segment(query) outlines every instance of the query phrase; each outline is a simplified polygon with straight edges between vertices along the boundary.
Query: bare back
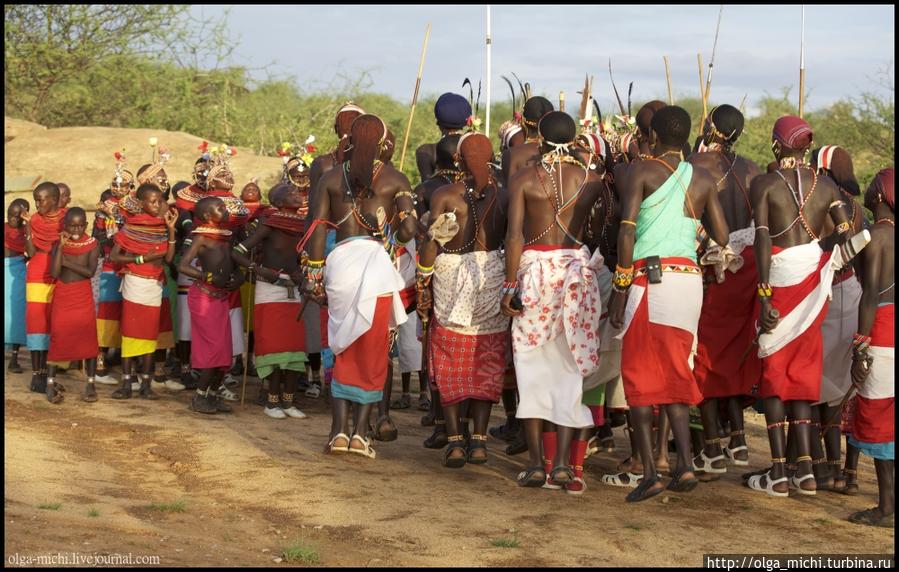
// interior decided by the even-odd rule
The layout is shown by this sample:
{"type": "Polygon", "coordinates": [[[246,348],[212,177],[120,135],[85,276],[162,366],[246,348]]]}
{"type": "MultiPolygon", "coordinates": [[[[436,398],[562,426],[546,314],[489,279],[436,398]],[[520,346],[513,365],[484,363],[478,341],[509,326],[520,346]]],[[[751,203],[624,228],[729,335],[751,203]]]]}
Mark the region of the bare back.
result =
{"type": "Polygon", "coordinates": [[[754,162],[738,155],[727,155],[718,151],[710,151],[692,155],[688,160],[693,165],[705,169],[715,180],[718,191],[718,199],[722,207],[729,229],[738,230],[749,227],[752,223],[752,210],[749,192],[751,181],[761,172],[754,162]]]}
{"type": "Polygon", "coordinates": [[[502,157],[502,172],[505,181],[507,185],[519,171],[529,166],[537,164],[540,160],[540,151],[538,143],[532,141],[518,145],[503,152],[502,157]]]}
{"type": "Polygon", "coordinates": [[[337,226],[337,241],[356,236],[372,236],[378,232],[377,210],[383,207],[387,222],[393,221],[396,213],[395,200],[396,194],[405,191],[411,193],[408,180],[404,175],[388,164],[383,164],[380,169],[376,169],[369,196],[365,197],[356,197],[349,189],[349,177],[345,167],[331,170],[322,178],[320,191],[328,195],[329,204],[328,219],[337,226]]]}
{"type": "Polygon", "coordinates": [[[432,218],[444,213],[455,213],[460,230],[454,238],[443,246],[442,251],[448,253],[464,254],[469,252],[498,250],[502,244],[507,224],[507,194],[500,187],[489,185],[480,199],[467,195],[466,188],[462,182],[440,187],[433,195],[432,204],[432,218]],[[472,205],[475,209],[472,217],[472,205]]]}
{"type": "Polygon", "coordinates": [[[751,187],[751,197],[753,204],[756,227],[767,225],[773,246],[785,248],[809,243],[823,236],[827,218],[837,210],[828,208],[833,202],[841,200],[840,192],[834,182],[827,177],[817,175],[812,168],[805,167],[797,169],[778,169],[773,172],[761,175],[754,180],[751,187]],[[803,203],[801,210],[798,203],[803,203]]]}
{"type": "Polygon", "coordinates": [[[578,165],[567,163],[556,163],[554,172],[550,173],[540,164],[524,169],[512,178],[509,191],[517,188],[524,196],[524,216],[523,227],[524,245],[560,245],[571,248],[578,248],[583,242],[584,230],[592,209],[601,194],[601,180],[595,173],[578,165]]]}

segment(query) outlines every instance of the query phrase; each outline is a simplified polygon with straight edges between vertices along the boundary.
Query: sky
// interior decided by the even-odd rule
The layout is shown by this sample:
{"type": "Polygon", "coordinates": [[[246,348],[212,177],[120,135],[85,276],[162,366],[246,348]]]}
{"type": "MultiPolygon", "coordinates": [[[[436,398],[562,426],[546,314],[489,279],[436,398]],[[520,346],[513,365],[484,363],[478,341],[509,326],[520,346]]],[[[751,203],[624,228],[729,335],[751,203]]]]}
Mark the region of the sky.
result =
{"type": "MultiPolygon", "coordinates": [[[[362,69],[372,74],[372,89],[411,103],[426,25],[432,24],[421,87],[421,95],[453,91],[467,95],[461,86],[466,76],[476,83],[486,78],[486,5],[284,6],[230,5],[229,30],[238,45],[232,63],[268,70],[253,72],[255,77],[292,77],[304,91],[343,85],[337,74],[356,77],[362,69]]],[[[705,75],[712,52],[719,5],[564,6],[492,5],[492,101],[510,99],[508,87],[500,76],[514,73],[556,102],[559,91],[566,91],[567,110],[577,109],[585,74],[594,75],[594,93],[604,113],[616,106],[608,75],[608,62],[611,57],[616,85],[624,100],[629,82],[634,81],[633,101],[667,97],[663,55],[669,57],[674,96],[699,96],[697,53],[702,52],[705,75]]],[[[841,5],[805,6],[805,54],[807,109],[816,109],[867,90],[884,93],[875,83],[883,70],[889,70],[889,85],[893,85],[894,6],[841,5]]],[[[801,7],[797,5],[739,6],[728,5],[723,8],[710,100],[738,105],[746,94],[750,115],[755,101],[767,93],[779,95],[783,87],[794,86],[791,95],[797,98],[800,54],[801,7]]],[[[192,6],[194,14],[221,14],[222,6],[192,6]]],[[[481,100],[486,101],[486,81],[481,100]]]]}

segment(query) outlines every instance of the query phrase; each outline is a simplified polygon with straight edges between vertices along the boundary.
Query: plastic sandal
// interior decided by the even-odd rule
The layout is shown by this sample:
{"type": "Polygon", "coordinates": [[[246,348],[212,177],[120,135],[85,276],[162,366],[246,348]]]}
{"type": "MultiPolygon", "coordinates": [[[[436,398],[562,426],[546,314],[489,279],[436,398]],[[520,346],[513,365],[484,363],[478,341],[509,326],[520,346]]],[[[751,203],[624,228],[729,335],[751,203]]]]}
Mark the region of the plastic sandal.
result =
{"type": "Polygon", "coordinates": [[[461,468],[466,464],[468,455],[464,437],[461,435],[452,435],[448,437],[448,444],[444,452],[442,464],[447,468],[461,468]],[[451,457],[451,452],[455,450],[461,450],[464,454],[458,457],[451,457]]]}
{"type": "Polygon", "coordinates": [[[875,507],[857,512],[849,516],[848,519],[852,523],[878,527],[890,528],[894,528],[894,514],[884,516],[879,514],[877,507],[875,507]]]}
{"type": "Polygon", "coordinates": [[[371,446],[369,441],[360,435],[358,434],[354,434],[351,439],[347,449],[349,453],[357,454],[372,459],[376,458],[376,452],[371,446]],[[351,443],[358,441],[363,444],[363,448],[353,448],[351,443]]]}
{"type": "Polygon", "coordinates": [[[749,460],[742,460],[736,459],[735,454],[741,451],[748,451],[748,447],[744,445],[731,449],[727,446],[723,447],[723,452],[728,464],[732,464],[736,466],[749,466],[749,460]]]}
{"type": "Polygon", "coordinates": [[[798,478],[796,476],[790,477],[790,484],[791,488],[795,488],[797,492],[802,495],[809,496],[815,496],[817,491],[815,490],[807,490],[802,488],[801,484],[809,479],[814,480],[815,478],[813,473],[810,473],[798,478]]]}
{"type": "Polygon", "coordinates": [[[747,482],[748,487],[753,490],[766,492],[769,496],[780,497],[789,497],[789,492],[779,492],[774,490],[773,487],[778,484],[789,481],[787,477],[782,477],[775,480],[770,476],[770,470],[761,475],[756,475],[750,476],[747,482]],[[767,482],[767,486],[761,486],[761,482],[762,478],[765,478],[767,482]]]}
{"type": "Polygon", "coordinates": [[[635,488],[639,485],[639,481],[643,479],[643,474],[635,474],[631,472],[621,472],[623,473],[611,474],[606,474],[601,477],[601,483],[612,486],[630,488],[635,488]],[[621,475],[626,475],[627,481],[622,480],[621,475]]]}
{"type": "Polygon", "coordinates": [[[721,468],[716,468],[712,466],[712,463],[718,461],[725,461],[725,455],[720,455],[713,458],[708,457],[704,451],[701,451],[699,456],[693,458],[693,471],[702,472],[713,474],[723,474],[727,472],[726,466],[721,468]],[[697,457],[703,464],[697,464],[697,457]]]}
{"type": "Polygon", "coordinates": [[[472,464],[478,465],[487,463],[488,459],[486,455],[487,449],[487,435],[472,434],[468,447],[466,457],[466,462],[472,464]],[[484,451],[484,457],[472,457],[471,453],[476,449],[480,449],[484,451]]]}
{"type": "Polygon", "coordinates": [[[350,438],[344,433],[338,433],[329,441],[328,446],[329,451],[334,454],[339,453],[345,453],[349,452],[350,438]],[[346,440],[346,446],[340,446],[334,445],[338,439],[342,439],[346,440]]]}
{"type": "Polygon", "coordinates": [[[517,482],[520,487],[542,487],[545,482],[547,477],[542,466],[537,466],[535,467],[530,467],[521,472],[517,476],[517,482]],[[533,478],[537,473],[542,474],[542,478],[533,478]]]}

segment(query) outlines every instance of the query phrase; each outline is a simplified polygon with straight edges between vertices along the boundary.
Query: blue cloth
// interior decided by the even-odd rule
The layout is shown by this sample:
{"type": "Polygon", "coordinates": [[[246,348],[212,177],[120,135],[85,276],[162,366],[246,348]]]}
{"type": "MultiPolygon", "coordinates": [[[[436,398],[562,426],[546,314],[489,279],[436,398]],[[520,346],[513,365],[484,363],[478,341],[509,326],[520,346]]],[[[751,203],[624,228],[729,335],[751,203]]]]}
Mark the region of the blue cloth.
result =
{"type": "Polygon", "coordinates": [[[11,344],[26,345],[26,334],[26,265],[23,256],[5,257],[4,292],[4,298],[5,344],[11,344]]]}
{"type": "Polygon", "coordinates": [[[333,398],[347,400],[355,403],[364,404],[376,403],[381,401],[384,392],[380,390],[374,391],[367,391],[360,388],[339,383],[336,379],[332,379],[331,384],[331,392],[333,398]]]}
{"type": "Polygon", "coordinates": [[[448,92],[441,95],[435,104],[434,113],[437,122],[440,126],[452,129],[460,129],[466,126],[468,118],[472,115],[472,111],[471,106],[468,100],[462,96],[454,93],[448,92]]]}
{"type": "Polygon", "coordinates": [[[868,443],[856,440],[850,435],[847,440],[849,444],[855,447],[865,454],[875,459],[880,460],[891,461],[895,459],[894,450],[894,442],[882,443],[868,443]]]}
{"type": "Polygon", "coordinates": [[[117,275],[115,271],[103,271],[100,276],[99,302],[122,302],[123,300],[120,290],[122,282],[122,278],[117,275]]]}

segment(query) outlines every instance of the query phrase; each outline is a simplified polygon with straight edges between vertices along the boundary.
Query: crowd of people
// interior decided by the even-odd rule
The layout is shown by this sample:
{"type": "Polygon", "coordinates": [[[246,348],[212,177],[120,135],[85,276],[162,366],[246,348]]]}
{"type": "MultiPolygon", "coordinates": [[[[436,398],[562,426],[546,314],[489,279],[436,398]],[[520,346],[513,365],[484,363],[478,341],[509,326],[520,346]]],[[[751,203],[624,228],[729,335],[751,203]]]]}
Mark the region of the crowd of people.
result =
{"type": "Polygon", "coordinates": [[[893,526],[894,168],[880,170],[862,198],[874,221],[866,219],[849,152],[833,144],[815,148],[812,126],[796,115],[779,118],[772,131],[773,162],[764,169],[733,151],[745,123],[741,111],[727,104],[712,108],[691,146],[691,116],[681,107],[650,101],[634,116],[595,117],[585,97],[579,121],[529,92],[499,132],[499,156],[463,96],[446,92],[433,108],[442,138],[415,151],[421,182],[416,188],[392,162],[396,139],[382,119],[349,102],[336,112],[337,148],[314,158],[312,143],[282,147],[283,175],[262,204],[260,186],[251,180],[236,197],[231,147],[202,145],[191,182],[170,183],[164,167],[169,154],[152,139],[153,160],[132,174],[120,152],[109,188],[102,193],[91,232],[84,209],[67,207],[72,193],[63,183],[42,182],[33,191],[34,206],[20,198],[9,203],[5,231],[6,344],[13,349],[7,370],[20,373],[19,349],[31,351],[31,389],[58,404],[65,398],[59,370],[80,361],[88,378],[82,400],[97,401],[96,383],[116,384],[112,399],[159,398],[153,387],[194,391],[189,409],[204,414],[228,413],[239,376],[247,370],[265,381],[259,402],[271,418],[304,417],[299,397],[331,399],[332,423],[326,451],[376,457],[371,441],[397,439],[389,409],[410,407],[411,373],[418,372],[423,425],[435,427],[423,446],[443,450],[442,463],[447,469],[488,462],[488,434],[508,442],[507,454],[529,454],[517,484],[581,494],[587,489],[582,466],[588,455],[613,449],[612,428],[625,425],[632,453],[603,484],[630,489],[627,501],[643,501],[667,489],[683,493],[749,462],[743,408],[765,413],[772,465],[743,475],[749,489],[775,497],[816,494],[820,489],[856,495],[859,453],[874,457],[880,497],[878,506],[851,515],[853,523],[893,526]],[[399,357],[404,395],[392,401],[393,357],[399,357]],[[506,423],[487,430],[493,405],[502,401],[506,423]],[[114,380],[109,367],[120,359],[123,377],[114,380]],[[670,433],[677,461],[668,466],[670,433]]]}

